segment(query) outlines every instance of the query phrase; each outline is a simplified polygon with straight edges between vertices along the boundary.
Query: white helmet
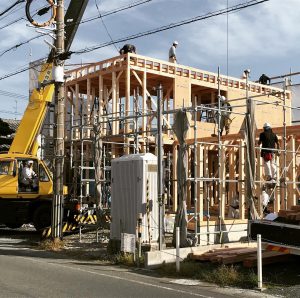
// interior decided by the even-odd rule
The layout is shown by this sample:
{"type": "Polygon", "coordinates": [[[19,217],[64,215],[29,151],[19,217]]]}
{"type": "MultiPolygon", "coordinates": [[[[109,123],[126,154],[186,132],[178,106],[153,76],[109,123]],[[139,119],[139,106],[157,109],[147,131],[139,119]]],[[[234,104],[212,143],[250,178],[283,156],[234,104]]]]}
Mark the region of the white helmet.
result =
{"type": "Polygon", "coordinates": [[[173,41],[173,45],[178,45],[178,41],[173,41]]]}
{"type": "Polygon", "coordinates": [[[268,123],[264,123],[263,128],[271,128],[271,125],[268,123]]]}
{"type": "Polygon", "coordinates": [[[221,96],[220,99],[221,103],[222,102],[226,101],[226,97],[225,96],[221,96]]]}

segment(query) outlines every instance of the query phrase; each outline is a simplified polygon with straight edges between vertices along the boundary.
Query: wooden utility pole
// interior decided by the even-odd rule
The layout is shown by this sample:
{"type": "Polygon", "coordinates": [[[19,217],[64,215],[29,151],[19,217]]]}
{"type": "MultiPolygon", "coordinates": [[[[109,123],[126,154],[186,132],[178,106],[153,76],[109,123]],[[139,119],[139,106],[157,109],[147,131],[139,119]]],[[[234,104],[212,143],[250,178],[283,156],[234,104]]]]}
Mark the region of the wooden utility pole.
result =
{"type": "Polygon", "coordinates": [[[62,238],[63,203],[64,199],[63,186],[64,152],[64,108],[65,104],[64,91],[64,60],[61,60],[59,55],[64,53],[64,0],[57,0],[56,19],[56,34],[53,78],[55,82],[55,127],[54,134],[55,132],[54,162],[55,166],[54,170],[52,212],[52,236],[53,240],[62,238]]]}

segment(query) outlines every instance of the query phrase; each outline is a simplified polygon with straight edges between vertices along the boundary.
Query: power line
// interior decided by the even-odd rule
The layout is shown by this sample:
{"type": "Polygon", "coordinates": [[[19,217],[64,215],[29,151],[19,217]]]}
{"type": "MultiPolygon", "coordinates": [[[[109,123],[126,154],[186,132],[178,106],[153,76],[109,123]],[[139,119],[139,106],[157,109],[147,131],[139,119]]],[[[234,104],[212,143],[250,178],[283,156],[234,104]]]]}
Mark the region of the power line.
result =
{"type": "Polygon", "coordinates": [[[198,16],[188,19],[167,25],[147,31],[135,34],[122,38],[116,40],[112,42],[108,42],[97,45],[73,52],[71,53],[80,54],[86,53],[105,47],[114,43],[118,43],[127,41],[154,34],[160,32],[172,29],[174,28],[192,23],[210,18],[234,11],[240,10],[266,2],[271,0],[252,0],[247,2],[236,5],[231,7],[208,13],[207,14],[198,16]]]}
{"type": "Polygon", "coordinates": [[[0,113],[6,114],[21,115],[23,114],[21,113],[15,112],[4,110],[0,110],[0,113]]]}
{"type": "MultiPolygon", "coordinates": [[[[145,32],[139,33],[112,41],[104,43],[80,50],[72,52],[79,55],[93,51],[97,49],[102,48],[108,46],[112,44],[126,41],[139,38],[145,36],[150,35],[177,27],[191,23],[207,19],[213,17],[221,15],[226,13],[244,9],[248,7],[254,6],[271,0],[252,0],[247,2],[240,4],[227,8],[189,19],[167,25],[154,29],[145,32]]],[[[2,76],[0,77],[0,81],[18,74],[28,70],[33,67],[28,66],[18,70],[2,76]]]]}
{"type": "Polygon", "coordinates": [[[17,0],[16,2],[4,10],[5,11],[0,12],[0,16],[2,16],[8,12],[12,9],[17,5],[21,3],[25,2],[25,0],[17,0]]]}
{"type": "MultiPolygon", "coordinates": [[[[76,24],[81,24],[93,21],[100,18],[101,19],[105,29],[111,40],[112,42],[113,40],[108,31],[107,27],[106,27],[102,18],[125,10],[130,9],[135,7],[152,1],[153,0],[140,0],[129,5],[120,7],[120,8],[115,9],[103,14],[101,14],[98,8],[98,5],[97,7],[99,14],[99,15],[85,19],[80,22],[71,22],[66,25],[66,27],[69,26],[76,24]]],[[[32,38],[15,45],[5,50],[0,53],[0,57],[9,52],[20,47],[21,46],[26,44],[35,39],[37,39],[45,35],[43,33],[32,38]]],[[[23,19],[23,17],[9,24],[5,25],[2,27],[0,27],[0,30],[9,26],[17,22],[18,21],[23,19]]],[[[117,47],[116,50],[118,51],[117,47]]]]}
{"type": "Polygon", "coordinates": [[[10,26],[24,19],[25,21],[25,18],[23,17],[21,17],[17,19],[12,21],[11,22],[6,24],[1,27],[0,26],[0,30],[1,30],[10,26]]]}
{"type": "Polygon", "coordinates": [[[20,99],[24,100],[28,100],[28,97],[25,95],[20,94],[4,90],[0,90],[0,95],[8,97],[20,99]]]}
{"type": "MultiPolygon", "coordinates": [[[[28,20],[24,17],[21,17],[8,23],[0,27],[0,31],[1,30],[10,26],[22,20],[28,20]]],[[[34,14],[33,15],[33,16],[37,15],[37,14],[40,9],[37,9],[36,9],[34,14]]],[[[42,9],[48,6],[45,6],[41,8],[42,9]]],[[[20,9],[24,9],[22,6],[20,9]]]]}
{"type": "MultiPolygon", "coordinates": [[[[100,18],[104,28],[105,28],[107,34],[112,42],[113,42],[113,39],[108,30],[107,26],[105,24],[99,9],[97,2],[97,0],[95,0],[95,4],[100,18]]],[[[119,51],[115,44],[113,44],[113,45],[118,53],[119,53],[119,51]]]]}
{"type": "Polygon", "coordinates": [[[0,53],[0,57],[1,57],[8,52],[9,52],[18,48],[19,47],[28,43],[43,36],[45,36],[45,34],[42,34],[38,35],[27,40],[13,46],[7,49],[0,53]]]}

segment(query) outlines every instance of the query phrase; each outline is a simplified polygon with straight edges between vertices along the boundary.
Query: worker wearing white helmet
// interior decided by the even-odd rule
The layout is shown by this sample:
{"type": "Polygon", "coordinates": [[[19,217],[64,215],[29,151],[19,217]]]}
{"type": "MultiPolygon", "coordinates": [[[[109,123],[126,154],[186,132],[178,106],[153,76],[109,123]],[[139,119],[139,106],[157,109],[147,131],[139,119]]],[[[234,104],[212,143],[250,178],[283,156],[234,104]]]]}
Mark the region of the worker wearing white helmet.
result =
{"type": "Polygon", "coordinates": [[[178,41],[174,41],[170,49],[169,50],[169,62],[176,63],[177,63],[176,50],[177,45],[178,47],[178,41]]]}
{"type": "Polygon", "coordinates": [[[279,154],[278,153],[279,148],[279,144],[277,135],[273,132],[270,124],[266,122],[263,126],[264,131],[260,134],[258,144],[259,146],[262,145],[261,154],[262,159],[263,157],[264,163],[264,170],[266,178],[267,182],[268,181],[276,182],[277,178],[277,170],[275,153],[279,154]]]}
{"type": "Polygon", "coordinates": [[[21,176],[21,182],[24,186],[28,186],[31,188],[37,187],[35,179],[37,175],[36,174],[33,169],[33,164],[35,163],[31,160],[29,160],[25,163],[24,163],[21,176]]]}
{"type": "Polygon", "coordinates": [[[220,99],[221,116],[220,123],[220,134],[221,136],[225,127],[226,136],[228,133],[229,135],[230,125],[232,121],[230,117],[230,116],[232,112],[232,108],[230,104],[225,96],[221,96],[220,99]]]}

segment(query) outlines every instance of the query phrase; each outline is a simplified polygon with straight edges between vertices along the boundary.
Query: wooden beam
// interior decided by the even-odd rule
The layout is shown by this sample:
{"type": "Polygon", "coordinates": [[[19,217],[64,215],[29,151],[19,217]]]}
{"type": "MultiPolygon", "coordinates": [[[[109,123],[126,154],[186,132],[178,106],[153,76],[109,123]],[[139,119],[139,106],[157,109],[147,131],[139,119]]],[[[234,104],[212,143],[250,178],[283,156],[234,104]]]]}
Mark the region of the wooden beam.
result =
{"type": "MultiPolygon", "coordinates": [[[[148,97],[149,97],[156,108],[157,108],[157,104],[155,100],[151,97],[151,95],[147,89],[146,92],[146,93],[148,97]]],[[[136,70],[132,70],[132,72],[138,81],[141,86],[143,86],[143,84],[141,80],[135,71],[136,70]]],[[[171,126],[169,122],[165,116],[163,114],[163,117],[162,115],[163,119],[166,123],[169,128],[171,128],[171,126]]]]}
{"type": "MultiPolygon", "coordinates": [[[[143,99],[142,104],[142,113],[145,114],[147,113],[147,73],[145,69],[143,73],[142,91],[142,95],[143,99]]],[[[145,132],[147,129],[147,121],[149,117],[150,116],[145,116],[143,117],[142,118],[142,136],[145,137],[146,137],[146,133],[145,132]]]]}
{"type": "Polygon", "coordinates": [[[176,212],[177,210],[178,204],[178,200],[177,183],[177,166],[178,154],[177,145],[174,145],[173,148],[173,158],[172,165],[173,173],[172,171],[173,187],[173,212],[176,212]]]}
{"type": "MultiPolygon", "coordinates": [[[[245,142],[242,140],[240,140],[239,143],[239,175],[238,179],[241,180],[245,180],[245,142]]],[[[241,219],[245,219],[245,183],[241,181],[238,182],[239,196],[239,218],[241,219]]]]}
{"type": "Polygon", "coordinates": [[[295,153],[291,153],[295,152],[296,148],[295,143],[295,138],[292,134],[288,140],[287,145],[287,150],[292,152],[287,152],[287,161],[288,171],[287,173],[288,181],[292,182],[293,180],[293,183],[289,183],[287,186],[288,192],[288,200],[287,204],[288,209],[292,206],[297,204],[296,198],[296,194],[295,190],[297,187],[296,182],[295,184],[296,178],[296,158],[295,153]]]}

